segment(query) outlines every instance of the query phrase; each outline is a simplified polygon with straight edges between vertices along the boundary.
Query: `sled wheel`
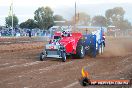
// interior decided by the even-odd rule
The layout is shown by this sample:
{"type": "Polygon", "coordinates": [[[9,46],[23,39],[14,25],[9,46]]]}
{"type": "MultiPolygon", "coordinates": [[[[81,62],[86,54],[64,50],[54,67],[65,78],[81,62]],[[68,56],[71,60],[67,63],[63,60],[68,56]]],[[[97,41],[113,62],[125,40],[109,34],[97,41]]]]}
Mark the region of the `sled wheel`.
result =
{"type": "Polygon", "coordinates": [[[102,43],[99,48],[99,54],[103,54],[104,50],[104,46],[103,43],[102,43]]]}
{"type": "Polygon", "coordinates": [[[101,54],[105,53],[104,52],[104,45],[102,43],[101,48],[101,54]]]}

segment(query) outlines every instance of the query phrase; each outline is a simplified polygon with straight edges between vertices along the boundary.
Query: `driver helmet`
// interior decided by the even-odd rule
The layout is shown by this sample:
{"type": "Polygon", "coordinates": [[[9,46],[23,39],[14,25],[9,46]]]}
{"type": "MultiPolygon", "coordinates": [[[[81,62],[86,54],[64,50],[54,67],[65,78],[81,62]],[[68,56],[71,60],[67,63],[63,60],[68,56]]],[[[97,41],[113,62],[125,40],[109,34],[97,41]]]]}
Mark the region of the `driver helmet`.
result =
{"type": "Polygon", "coordinates": [[[66,37],[68,34],[68,32],[67,31],[63,31],[62,33],[63,34],[61,35],[66,37]]]}

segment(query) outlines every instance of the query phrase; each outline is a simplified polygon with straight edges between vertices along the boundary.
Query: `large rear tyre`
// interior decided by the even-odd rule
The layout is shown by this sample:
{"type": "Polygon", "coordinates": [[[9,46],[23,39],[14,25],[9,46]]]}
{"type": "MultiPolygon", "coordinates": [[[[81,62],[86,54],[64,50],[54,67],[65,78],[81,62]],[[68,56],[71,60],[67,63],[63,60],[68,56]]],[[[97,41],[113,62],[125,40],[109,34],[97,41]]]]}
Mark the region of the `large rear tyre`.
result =
{"type": "Polygon", "coordinates": [[[46,57],[46,56],[43,52],[41,53],[40,54],[40,61],[43,61],[46,57]]]}
{"type": "Polygon", "coordinates": [[[78,58],[82,58],[80,59],[84,58],[85,54],[85,50],[83,44],[83,40],[80,39],[78,42],[76,49],[76,53],[78,54],[76,54],[78,58]]]}
{"type": "Polygon", "coordinates": [[[85,53],[84,46],[83,45],[79,45],[77,49],[77,53],[78,57],[82,59],[83,57],[84,59],[85,53]]]}
{"type": "Polygon", "coordinates": [[[62,60],[62,62],[65,62],[66,60],[66,53],[65,52],[61,52],[62,60]]]}

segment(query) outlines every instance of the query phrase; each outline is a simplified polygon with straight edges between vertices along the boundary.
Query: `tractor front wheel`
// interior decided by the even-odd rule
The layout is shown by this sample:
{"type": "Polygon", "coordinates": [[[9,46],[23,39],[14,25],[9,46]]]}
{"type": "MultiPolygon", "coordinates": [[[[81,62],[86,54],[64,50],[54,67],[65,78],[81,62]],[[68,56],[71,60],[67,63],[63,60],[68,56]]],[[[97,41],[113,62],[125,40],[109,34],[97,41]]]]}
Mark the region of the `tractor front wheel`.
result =
{"type": "Polygon", "coordinates": [[[43,61],[46,57],[44,53],[42,53],[44,52],[40,53],[40,61],[43,61]]]}
{"type": "Polygon", "coordinates": [[[62,62],[65,62],[66,60],[66,53],[65,52],[61,52],[62,60],[62,62]]]}

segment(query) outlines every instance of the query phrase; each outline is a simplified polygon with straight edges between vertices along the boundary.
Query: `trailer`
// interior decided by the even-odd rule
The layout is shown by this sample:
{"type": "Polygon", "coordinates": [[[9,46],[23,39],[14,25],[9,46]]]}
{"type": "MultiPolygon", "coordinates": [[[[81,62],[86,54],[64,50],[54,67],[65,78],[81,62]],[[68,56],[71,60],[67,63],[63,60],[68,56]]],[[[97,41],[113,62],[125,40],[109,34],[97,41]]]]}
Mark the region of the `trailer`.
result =
{"type": "Polygon", "coordinates": [[[64,62],[65,62],[68,55],[75,56],[73,57],[80,58],[84,58],[86,54],[88,54],[95,58],[98,53],[101,54],[103,53],[103,51],[105,44],[105,39],[103,37],[104,31],[102,27],[99,27],[93,30],[89,30],[88,29],[89,33],[84,33],[86,34],[79,32],[72,32],[68,30],[72,30],[68,27],[69,28],[63,28],[59,27],[63,30],[62,31],[58,31],[54,33],[54,35],[51,40],[50,40],[48,44],[46,44],[44,49],[43,50],[40,55],[40,60],[42,61],[46,58],[59,58],[64,62]]]}

